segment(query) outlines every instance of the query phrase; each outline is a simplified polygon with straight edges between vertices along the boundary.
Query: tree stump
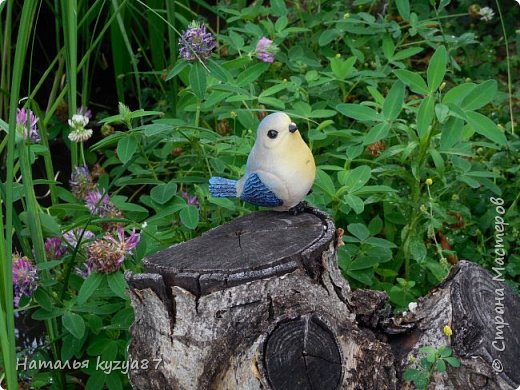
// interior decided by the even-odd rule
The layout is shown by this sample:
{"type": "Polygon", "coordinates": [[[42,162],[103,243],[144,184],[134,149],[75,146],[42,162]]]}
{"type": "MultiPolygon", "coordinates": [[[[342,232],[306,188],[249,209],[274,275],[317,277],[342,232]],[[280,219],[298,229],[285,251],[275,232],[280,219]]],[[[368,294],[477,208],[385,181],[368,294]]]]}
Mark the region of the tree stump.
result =
{"type": "Polygon", "coordinates": [[[295,216],[276,212],[259,212],[248,215],[216,228],[188,242],[174,246],[145,260],[146,273],[129,277],[132,288],[131,297],[136,316],[132,330],[133,340],[129,348],[130,360],[162,359],[157,370],[131,371],[130,376],[133,387],[140,389],[298,389],[381,388],[395,388],[396,380],[393,357],[389,346],[379,341],[371,331],[357,326],[355,316],[348,304],[349,287],[337,268],[335,256],[335,227],[329,217],[316,210],[295,216]]]}
{"type": "Polygon", "coordinates": [[[426,345],[439,346],[448,341],[441,328],[450,323],[455,335],[451,339],[455,353],[461,358],[462,367],[434,378],[434,388],[471,388],[482,383],[488,388],[506,389],[520,383],[520,377],[511,368],[520,358],[519,325],[520,299],[481,268],[468,262],[460,262],[441,285],[420,301],[415,313],[394,316],[385,293],[366,290],[351,290],[337,268],[335,227],[331,219],[320,211],[313,209],[297,216],[274,212],[257,212],[234,220],[188,242],[173,246],[146,259],[144,274],[127,274],[135,320],[131,330],[133,338],[129,348],[129,361],[150,362],[146,369],[131,369],[128,375],[135,389],[233,389],[314,390],[341,389],[391,389],[412,387],[400,379],[406,367],[410,366],[409,355],[416,355],[419,347],[426,345]],[[504,304],[512,309],[502,317],[511,325],[501,333],[507,343],[507,353],[499,356],[503,361],[503,371],[493,370],[490,345],[493,328],[488,321],[494,317],[489,294],[479,295],[479,291],[495,291],[496,285],[504,289],[504,304]],[[481,315],[486,307],[490,308],[490,316],[481,315]]]}

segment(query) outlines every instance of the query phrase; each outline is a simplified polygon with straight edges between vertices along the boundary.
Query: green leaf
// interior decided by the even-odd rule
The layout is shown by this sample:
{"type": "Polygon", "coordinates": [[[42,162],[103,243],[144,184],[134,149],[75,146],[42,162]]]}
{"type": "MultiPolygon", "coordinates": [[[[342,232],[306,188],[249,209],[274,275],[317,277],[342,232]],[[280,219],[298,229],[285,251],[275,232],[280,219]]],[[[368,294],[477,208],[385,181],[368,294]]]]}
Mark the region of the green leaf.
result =
{"type": "Polygon", "coordinates": [[[318,42],[319,46],[323,46],[327,45],[338,37],[340,33],[340,31],[335,29],[325,29],[321,34],[318,39],[318,42]]]}
{"type": "MultiPolygon", "coordinates": [[[[397,244],[396,246],[393,242],[380,238],[376,237],[370,237],[365,241],[375,247],[382,248],[390,249],[393,248],[397,248],[397,244]]],[[[378,234],[373,232],[371,227],[369,224],[369,229],[372,235],[373,234],[378,234]]],[[[382,230],[382,225],[381,228],[382,230]]]]}
{"type": "Polygon", "coordinates": [[[390,124],[388,123],[380,123],[373,127],[372,127],[365,137],[363,139],[363,145],[369,145],[386,138],[390,129],[390,124]]]}
{"type": "Polygon", "coordinates": [[[410,47],[398,52],[393,55],[392,61],[399,61],[407,58],[417,54],[423,51],[424,49],[420,47],[410,47]]]}
{"type": "Polygon", "coordinates": [[[356,56],[352,56],[345,60],[338,58],[334,57],[330,59],[331,69],[338,80],[344,80],[352,71],[354,65],[357,60],[356,56]]]}
{"type": "Polygon", "coordinates": [[[341,103],[336,106],[336,110],[342,114],[350,118],[360,121],[381,121],[383,116],[371,108],[363,105],[357,104],[341,103]]]}
{"type": "Polygon", "coordinates": [[[348,194],[344,196],[344,200],[346,204],[350,206],[354,211],[357,214],[361,214],[364,210],[364,202],[362,199],[355,195],[351,194],[348,194]]]}
{"type": "Polygon", "coordinates": [[[40,306],[44,309],[48,311],[52,311],[53,307],[53,303],[52,299],[47,292],[40,287],[34,292],[33,297],[40,306]]]}
{"type": "Polygon", "coordinates": [[[395,45],[392,39],[389,35],[385,35],[383,36],[382,45],[383,53],[386,58],[390,60],[391,60],[394,54],[395,50],[395,45]]]}
{"type": "Polygon", "coordinates": [[[96,371],[98,372],[94,372],[94,374],[90,376],[86,384],[85,390],[96,390],[103,389],[105,381],[105,379],[107,375],[102,372],[103,371],[96,371]]]}
{"type": "Polygon", "coordinates": [[[121,381],[120,374],[116,371],[110,373],[110,374],[106,376],[105,382],[109,390],[122,390],[123,386],[121,381]]]}
{"type": "Polygon", "coordinates": [[[233,211],[237,208],[235,204],[231,199],[223,198],[217,198],[209,197],[208,202],[216,205],[223,208],[233,211]]]}
{"type": "Polygon", "coordinates": [[[380,263],[379,259],[373,257],[369,258],[362,256],[361,256],[352,262],[349,268],[350,271],[356,271],[374,267],[374,265],[376,265],[380,263]]]}
{"type": "Polygon", "coordinates": [[[371,174],[371,170],[369,166],[363,165],[350,170],[344,171],[338,173],[338,181],[347,188],[349,193],[355,192],[361,188],[369,181],[371,174]]]}
{"type": "Polygon", "coordinates": [[[128,297],[125,290],[129,287],[124,277],[122,272],[114,272],[107,275],[107,281],[110,288],[116,295],[126,300],[128,297]]]}
{"type": "Polygon", "coordinates": [[[206,71],[203,66],[203,65],[197,62],[192,67],[189,74],[189,80],[191,88],[196,97],[200,100],[204,98],[207,87],[207,78],[206,71]]]}
{"type": "Polygon", "coordinates": [[[287,15],[288,12],[284,0],[272,0],[270,1],[271,11],[272,15],[276,16],[280,16],[287,15]]]}
{"type": "Polygon", "coordinates": [[[368,229],[364,224],[359,223],[355,223],[347,226],[347,229],[350,233],[361,241],[363,241],[367,239],[370,235],[370,233],[368,229]]]}
{"type": "Polygon", "coordinates": [[[427,346],[420,347],[419,350],[421,352],[431,356],[432,354],[434,357],[437,351],[436,348],[427,345],[427,346]]]}
{"type": "Polygon", "coordinates": [[[443,104],[440,103],[435,105],[435,113],[438,121],[442,124],[446,122],[448,118],[449,112],[450,112],[449,107],[443,104]]]}
{"type": "Polygon", "coordinates": [[[111,324],[115,327],[126,329],[134,322],[135,318],[133,310],[131,307],[123,309],[114,315],[111,320],[111,324]]]}
{"type": "Polygon", "coordinates": [[[422,375],[423,375],[422,372],[416,369],[407,368],[403,375],[403,379],[407,381],[414,381],[419,377],[422,375]]]}
{"type": "Polygon", "coordinates": [[[468,120],[469,125],[478,133],[492,141],[498,144],[503,146],[507,144],[507,140],[505,135],[492,120],[485,116],[479,113],[471,111],[466,112],[468,120]]]}
{"type": "Polygon", "coordinates": [[[181,61],[177,62],[173,69],[168,73],[165,79],[167,81],[171,79],[177,75],[183,70],[187,67],[188,63],[185,61],[181,61]]]}
{"type": "Polygon", "coordinates": [[[461,108],[465,110],[475,110],[480,108],[484,106],[490,102],[494,99],[497,93],[497,82],[494,80],[488,80],[478,85],[469,92],[462,102],[461,108]]]}
{"type": "Polygon", "coordinates": [[[82,304],[86,302],[89,298],[99,286],[103,278],[104,277],[96,272],[92,272],[84,281],[78,293],[78,304],[82,304]]]}
{"type": "Polygon", "coordinates": [[[447,52],[445,46],[439,46],[434,53],[430,60],[427,71],[427,80],[430,93],[437,90],[441,84],[444,78],[446,72],[447,60],[447,52]]]}
{"type": "Polygon", "coordinates": [[[436,168],[441,172],[445,170],[445,166],[443,158],[437,149],[431,147],[428,151],[430,155],[431,156],[436,168]]]}
{"type": "Polygon", "coordinates": [[[233,47],[239,50],[244,46],[244,40],[239,34],[234,31],[230,30],[232,31],[229,31],[229,37],[232,43],[233,47]]]}
{"type": "Polygon", "coordinates": [[[259,97],[258,100],[259,103],[279,109],[284,110],[285,106],[284,102],[279,99],[272,97],[259,97]]]}
{"type": "Polygon", "coordinates": [[[38,263],[37,266],[38,270],[42,271],[43,270],[48,270],[53,268],[63,263],[63,260],[46,260],[48,261],[38,263]]]}
{"type": "Polygon", "coordinates": [[[450,89],[444,96],[441,103],[448,105],[450,102],[458,106],[463,100],[477,85],[473,83],[464,83],[450,89]]]}
{"type": "Polygon", "coordinates": [[[275,29],[277,32],[281,32],[282,31],[286,28],[288,24],[288,20],[287,16],[283,15],[284,16],[279,17],[275,23],[275,29]]]}
{"type": "Polygon", "coordinates": [[[374,277],[373,272],[373,267],[364,270],[348,271],[347,270],[347,275],[352,278],[368,286],[372,286],[374,277]]]}
{"type": "Polygon", "coordinates": [[[415,235],[411,237],[411,238],[409,246],[410,253],[413,259],[417,261],[418,262],[422,262],[425,258],[427,254],[427,250],[425,245],[421,237],[415,235]]]}
{"type": "Polygon", "coordinates": [[[452,357],[447,357],[442,359],[444,360],[444,361],[451,365],[451,366],[456,368],[460,366],[460,360],[458,358],[452,357]]]}
{"type": "Polygon", "coordinates": [[[231,81],[233,77],[231,73],[226,69],[220,65],[215,61],[211,59],[208,59],[208,61],[207,65],[210,72],[210,75],[217,79],[218,80],[225,82],[231,81]]]}
{"type": "Polygon", "coordinates": [[[336,190],[333,182],[329,175],[326,173],[321,169],[317,169],[315,183],[315,185],[321,189],[328,195],[332,198],[335,196],[336,190]]]}
{"type": "Polygon", "coordinates": [[[55,235],[59,235],[61,234],[61,230],[60,226],[57,221],[57,220],[54,216],[41,212],[39,212],[40,222],[45,231],[50,234],[55,235]]]}
{"type": "Polygon", "coordinates": [[[395,120],[398,116],[402,108],[404,100],[405,91],[404,84],[398,81],[393,84],[383,104],[382,111],[384,116],[387,120],[391,121],[395,120]]]}
{"type": "Polygon", "coordinates": [[[197,208],[193,206],[187,206],[180,211],[180,216],[182,224],[188,228],[189,229],[194,229],[198,226],[199,220],[199,213],[197,208]]]}
{"type": "Polygon", "coordinates": [[[383,227],[383,221],[377,214],[369,223],[368,228],[370,232],[371,235],[375,235],[380,233],[382,231],[383,227]]]}
{"type": "Polygon", "coordinates": [[[314,110],[307,115],[308,118],[324,118],[331,117],[335,115],[336,115],[336,111],[332,110],[324,109],[316,109],[318,110],[314,110]]]}
{"type": "Polygon", "coordinates": [[[396,0],[396,5],[399,13],[402,18],[407,22],[410,18],[410,7],[409,0],[396,0]]]}
{"type": "Polygon", "coordinates": [[[176,193],[177,189],[177,185],[174,183],[164,183],[154,187],[150,192],[150,197],[151,195],[152,200],[162,205],[168,202],[176,193]]]}
{"type": "Polygon", "coordinates": [[[31,316],[32,319],[42,321],[40,320],[45,320],[57,317],[63,315],[64,311],[62,308],[52,307],[52,310],[46,310],[42,308],[35,311],[31,316]]]}
{"type": "Polygon", "coordinates": [[[266,89],[260,93],[259,98],[270,96],[279,92],[287,88],[287,83],[282,83],[276,84],[266,89]]]}
{"type": "Polygon", "coordinates": [[[367,195],[377,193],[392,192],[396,192],[398,191],[388,186],[382,185],[371,185],[369,186],[365,186],[358,190],[356,192],[357,195],[367,195]]]}
{"type": "Polygon", "coordinates": [[[444,125],[442,126],[440,147],[442,151],[450,148],[462,139],[462,132],[463,134],[462,128],[464,123],[461,119],[454,117],[450,117],[444,125]]]}
{"type": "Polygon", "coordinates": [[[424,95],[428,94],[429,90],[423,78],[419,74],[403,69],[394,70],[394,72],[398,78],[414,92],[424,95]]]}
{"type": "Polygon", "coordinates": [[[250,66],[238,75],[237,80],[237,85],[240,87],[245,86],[251,84],[257,80],[269,67],[268,63],[261,62],[250,66]]]}
{"type": "Polygon", "coordinates": [[[75,338],[80,339],[82,338],[85,332],[85,323],[82,317],[75,313],[70,312],[66,312],[62,318],[62,323],[65,329],[67,329],[75,338]]]}
{"type": "Polygon", "coordinates": [[[117,153],[120,161],[124,164],[128,162],[132,157],[137,149],[137,140],[133,135],[129,135],[124,137],[119,140],[117,147],[117,153]]]}
{"type": "Polygon", "coordinates": [[[434,115],[434,110],[435,96],[427,96],[421,103],[418,111],[417,118],[417,127],[418,135],[421,140],[427,136],[429,127],[433,119],[434,115]]]}

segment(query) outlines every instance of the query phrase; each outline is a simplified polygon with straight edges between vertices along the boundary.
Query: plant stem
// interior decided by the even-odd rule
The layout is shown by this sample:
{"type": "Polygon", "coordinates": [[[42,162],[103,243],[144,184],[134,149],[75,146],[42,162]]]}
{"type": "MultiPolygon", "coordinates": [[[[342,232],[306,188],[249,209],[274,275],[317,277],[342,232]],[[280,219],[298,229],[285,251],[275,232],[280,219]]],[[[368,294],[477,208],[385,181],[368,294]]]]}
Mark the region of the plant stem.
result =
{"type": "Polygon", "coordinates": [[[513,114],[513,98],[512,87],[511,68],[510,57],[508,43],[507,35],[503,18],[500,5],[498,0],[496,0],[497,9],[499,13],[503,34],[505,46],[506,54],[507,73],[508,79],[508,96],[509,106],[511,125],[511,130],[514,135],[515,125],[513,114]]]}

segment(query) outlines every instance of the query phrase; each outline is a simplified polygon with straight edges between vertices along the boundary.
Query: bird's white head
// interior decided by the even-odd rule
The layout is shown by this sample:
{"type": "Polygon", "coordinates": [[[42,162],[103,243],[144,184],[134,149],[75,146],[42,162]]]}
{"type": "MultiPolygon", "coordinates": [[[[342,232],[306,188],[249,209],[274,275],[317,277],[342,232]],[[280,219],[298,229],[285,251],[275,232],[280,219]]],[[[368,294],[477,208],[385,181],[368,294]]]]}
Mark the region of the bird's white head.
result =
{"type": "Polygon", "coordinates": [[[294,141],[301,140],[301,137],[298,131],[296,124],[292,122],[291,118],[286,114],[282,112],[276,112],[267,116],[261,121],[257,131],[256,139],[256,143],[267,149],[273,149],[294,141]]]}

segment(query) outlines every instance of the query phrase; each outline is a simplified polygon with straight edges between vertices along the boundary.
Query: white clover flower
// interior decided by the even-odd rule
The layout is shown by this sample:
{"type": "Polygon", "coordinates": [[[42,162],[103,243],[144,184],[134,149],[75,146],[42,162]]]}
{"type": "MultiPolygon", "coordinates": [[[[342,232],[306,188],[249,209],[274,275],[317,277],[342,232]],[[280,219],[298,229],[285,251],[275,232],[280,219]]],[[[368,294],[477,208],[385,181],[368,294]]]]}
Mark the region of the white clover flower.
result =
{"type": "Polygon", "coordinates": [[[69,140],[76,143],[84,142],[90,138],[92,136],[93,132],[91,129],[79,128],[70,132],[68,136],[69,140]]]}
{"type": "Polygon", "coordinates": [[[481,8],[478,13],[483,21],[488,22],[492,20],[495,14],[492,8],[486,6],[481,8]]]}
{"type": "Polygon", "coordinates": [[[69,126],[76,130],[80,129],[78,128],[83,128],[88,124],[89,120],[86,116],[78,114],[74,114],[72,118],[68,120],[68,122],[69,126]]]}
{"type": "Polygon", "coordinates": [[[71,141],[76,143],[83,142],[87,140],[91,137],[93,133],[91,129],[85,129],[85,127],[89,121],[89,117],[79,114],[75,114],[72,118],[68,120],[68,124],[73,130],[69,133],[68,137],[71,141]]]}

